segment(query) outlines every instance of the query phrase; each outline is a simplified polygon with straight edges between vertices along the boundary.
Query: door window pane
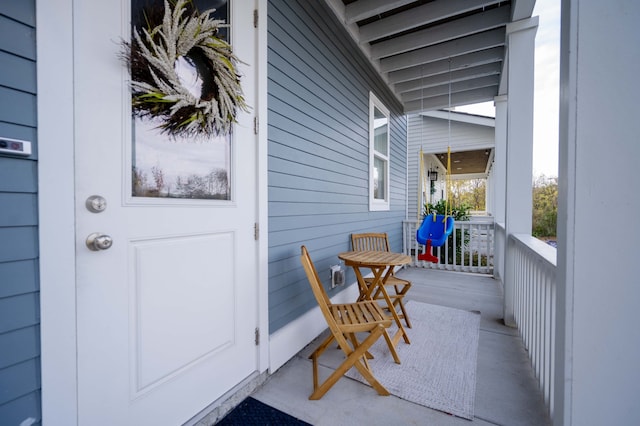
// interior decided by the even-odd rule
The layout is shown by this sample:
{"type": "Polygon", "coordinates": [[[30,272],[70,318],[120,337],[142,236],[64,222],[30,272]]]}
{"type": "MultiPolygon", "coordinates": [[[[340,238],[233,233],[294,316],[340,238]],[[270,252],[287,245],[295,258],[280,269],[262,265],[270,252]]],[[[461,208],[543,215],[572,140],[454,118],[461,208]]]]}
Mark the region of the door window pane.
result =
{"type": "MultiPolygon", "coordinates": [[[[133,117],[132,124],[132,197],[150,197],[231,200],[231,174],[232,142],[231,135],[203,138],[172,137],[162,133],[158,126],[163,123],[157,119],[133,117]]],[[[132,26],[137,28],[146,27],[148,13],[163,16],[164,0],[132,0],[132,26]]],[[[182,84],[195,95],[201,96],[202,80],[192,61],[187,58],[179,58],[174,66],[182,84]]],[[[229,22],[229,6],[227,0],[192,0],[200,13],[209,9],[216,9],[213,18],[229,22]]],[[[228,42],[229,24],[220,27],[218,35],[228,42]]]]}

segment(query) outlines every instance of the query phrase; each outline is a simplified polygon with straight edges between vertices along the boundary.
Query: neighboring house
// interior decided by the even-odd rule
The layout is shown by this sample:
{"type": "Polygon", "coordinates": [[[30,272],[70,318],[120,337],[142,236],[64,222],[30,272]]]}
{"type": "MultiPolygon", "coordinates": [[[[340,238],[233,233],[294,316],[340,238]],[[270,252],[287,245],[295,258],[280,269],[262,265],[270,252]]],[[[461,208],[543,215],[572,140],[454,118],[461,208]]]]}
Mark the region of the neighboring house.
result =
{"type": "MultiPolygon", "coordinates": [[[[531,18],[534,0],[472,2],[479,8],[471,12],[457,2],[251,0],[234,0],[230,31],[235,53],[242,59],[243,89],[252,110],[239,115],[229,159],[230,198],[226,200],[172,200],[132,196],[135,139],[126,70],[120,58],[120,40],[129,36],[129,1],[11,0],[0,3],[0,138],[30,142],[31,155],[0,150],[0,423],[10,425],[181,424],[209,412],[239,388],[256,386],[313,339],[324,327],[299,261],[300,244],[307,245],[321,274],[349,247],[349,233],[369,230],[388,232],[393,250],[400,251],[408,201],[407,113],[496,99],[493,212],[506,240],[530,232],[533,54],[537,18],[531,18]],[[399,20],[402,42],[384,40],[393,20],[384,21],[386,8],[444,6],[438,26],[420,30],[420,55],[393,50],[417,37],[402,31],[408,20],[399,20]],[[439,86],[417,91],[410,79],[426,82],[450,77],[452,66],[460,71],[450,103],[439,86]],[[96,238],[113,240],[110,249],[94,251],[96,238]],[[388,145],[374,138],[386,121],[388,145]],[[475,72],[479,78],[466,82],[461,75],[475,72]],[[445,8],[458,7],[453,20],[445,8]],[[414,70],[400,61],[414,60],[414,70]]],[[[640,124],[620,111],[632,111],[639,94],[635,80],[640,73],[637,26],[640,5],[632,2],[587,2],[563,1],[563,50],[561,75],[558,244],[554,418],[555,424],[637,424],[636,397],[640,392],[637,304],[640,294],[634,262],[640,226],[634,221],[607,231],[617,250],[602,251],[593,262],[593,213],[622,202],[625,212],[640,211],[640,196],[610,182],[634,182],[640,145],[635,144],[640,124]],[[608,179],[601,179],[602,151],[617,155],[608,179]]],[[[505,292],[505,322],[513,323],[513,294],[507,271],[500,275],[505,292]]],[[[352,285],[330,291],[335,300],[353,300],[358,290],[352,285]]]]}
{"type": "MultiPolygon", "coordinates": [[[[439,110],[408,115],[408,219],[420,219],[422,212],[422,207],[426,202],[434,204],[444,198],[447,167],[447,153],[449,147],[452,154],[451,179],[485,179],[490,177],[495,145],[495,118],[453,111],[439,110]],[[424,155],[421,162],[420,151],[424,155]],[[419,170],[422,165],[422,174],[419,170]]],[[[493,205],[487,200],[486,206],[489,210],[493,205]]]]}

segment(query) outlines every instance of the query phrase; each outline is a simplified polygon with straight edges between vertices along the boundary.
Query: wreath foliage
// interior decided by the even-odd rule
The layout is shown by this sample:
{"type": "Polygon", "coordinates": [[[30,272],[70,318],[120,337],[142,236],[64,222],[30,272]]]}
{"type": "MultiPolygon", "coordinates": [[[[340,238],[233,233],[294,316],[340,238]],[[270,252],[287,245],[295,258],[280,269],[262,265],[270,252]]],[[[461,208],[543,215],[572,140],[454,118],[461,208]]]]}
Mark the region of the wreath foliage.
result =
{"type": "Polygon", "coordinates": [[[124,42],[124,57],[129,66],[131,74],[132,106],[134,115],[143,118],[160,118],[162,132],[173,136],[211,136],[227,134],[236,120],[238,109],[247,111],[248,107],[245,102],[237,69],[238,58],[234,55],[229,44],[217,36],[219,25],[224,22],[210,18],[213,9],[199,13],[189,0],[177,0],[173,5],[164,0],[164,10],[160,13],[150,10],[143,11],[147,28],[133,28],[131,43],[124,42]],[[195,67],[202,82],[201,94],[197,97],[183,85],[176,70],[176,62],[182,58],[195,67]]]}

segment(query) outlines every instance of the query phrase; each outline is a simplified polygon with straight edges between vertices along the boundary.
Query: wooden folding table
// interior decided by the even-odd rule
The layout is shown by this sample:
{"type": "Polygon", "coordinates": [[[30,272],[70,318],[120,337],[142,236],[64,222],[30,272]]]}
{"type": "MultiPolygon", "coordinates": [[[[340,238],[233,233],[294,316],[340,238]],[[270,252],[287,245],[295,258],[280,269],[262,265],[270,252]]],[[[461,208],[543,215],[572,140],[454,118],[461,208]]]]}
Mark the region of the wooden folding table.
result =
{"type": "Polygon", "coordinates": [[[394,346],[396,346],[401,337],[408,345],[410,341],[392,301],[387,292],[384,285],[386,281],[391,275],[394,267],[407,264],[412,261],[411,257],[399,253],[380,251],[351,251],[338,254],[338,257],[345,262],[345,265],[350,266],[354,269],[357,279],[360,293],[359,300],[373,300],[378,294],[382,295],[399,329],[392,338],[394,346]],[[373,274],[373,279],[368,285],[364,279],[360,268],[367,268],[371,270],[373,274]]]}

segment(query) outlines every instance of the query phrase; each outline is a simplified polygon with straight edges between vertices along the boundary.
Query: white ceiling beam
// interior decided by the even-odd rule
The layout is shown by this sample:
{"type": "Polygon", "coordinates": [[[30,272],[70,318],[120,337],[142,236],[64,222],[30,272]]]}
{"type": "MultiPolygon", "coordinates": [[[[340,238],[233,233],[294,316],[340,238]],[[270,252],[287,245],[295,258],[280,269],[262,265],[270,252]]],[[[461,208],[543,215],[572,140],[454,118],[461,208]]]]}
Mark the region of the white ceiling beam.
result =
{"type": "Polygon", "coordinates": [[[388,74],[388,80],[391,84],[395,84],[424,77],[428,77],[446,72],[453,71],[473,66],[482,65],[495,62],[499,62],[503,60],[505,49],[501,46],[492,48],[468,54],[452,57],[450,62],[448,58],[430,63],[426,66],[421,65],[392,72],[388,74]]]}
{"type": "Polygon", "coordinates": [[[375,44],[371,45],[371,54],[373,59],[378,59],[406,52],[420,48],[434,45],[454,39],[467,36],[489,30],[506,25],[509,21],[509,8],[505,7],[488,10],[488,11],[476,14],[450,22],[445,23],[375,44]]]}
{"type": "Polygon", "coordinates": [[[492,5],[499,2],[501,0],[437,0],[385,18],[360,27],[360,42],[367,42],[432,23],[457,15],[492,5]]]}
{"type": "Polygon", "coordinates": [[[388,11],[414,2],[416,0],[359,0],[349,4],[345,8],[345,16],[347,24],[352,24],[357,22],[388,11]]]}
{"type": "Polygon", "coordinates": [[[512,0],[512,13],[511,20],[516,21],[528,18],[532,16],[532,14],[535,4],[535,0],[512,0]]]}
{"type": "Polygon", "coordinates": [[[449,95],[444,95],[422,100],[411,101],[404,104],[404,113],[406,114],[434,110],[451,107],[466,105],[483,102],[492,101],[496,94],[496,87],[486,87],[483,88],[452,94],[451,99],[451,104],[449,104],[449,95]]]}
{"type": "Polygon", "coordinates": [[[380,71],[386,73],[423,64],[437,61],[446,58],[453,57],[503,45],[505,44],[505,28],[498,28],[489,31],[469,36],[416,50],[380,60],[380,71]]]}
{"type": "MultiPolygon", "coordinates": [[[[451,84],[451,92],[454,93],[466,91],[485,87],[498,86],[499,82],[499,75],[490,75],[482,77],[459,81],[451,84]]],[[[443,95],[448,95],[449,89],[449,83],[417,90],[405,92],[401,94],[401,98],[404,104],[405,103],[410,101],[419,100],[423,98],[427,99],[433,97],[443,95]]]]}
{"type": "MultiPolygon", "coordinates": [[[[422,116],[435,118],[452,121],[485,126],[495,128],[495,117],[480,116],[458,111],[436,110],[434,111],[429,111],[421,113],[422,116]]],[[[492,142],[491,144],[487,145],[478,146],[477,149],[485,148],[487,146],[495,146],[492,142]]]]}
{"type": "Polygon", "coordinates": [[[481,65],[479,66],[466,68],[449,73],[448,72],[425,78],[421,78],[401,83],[394,85],[394,89],[397,93],[401,93],[418,89],[425,88],[456,82],[491,75],[498,75],[501,71],[501,63],[497,62],[494,63],[481,65]]]}

